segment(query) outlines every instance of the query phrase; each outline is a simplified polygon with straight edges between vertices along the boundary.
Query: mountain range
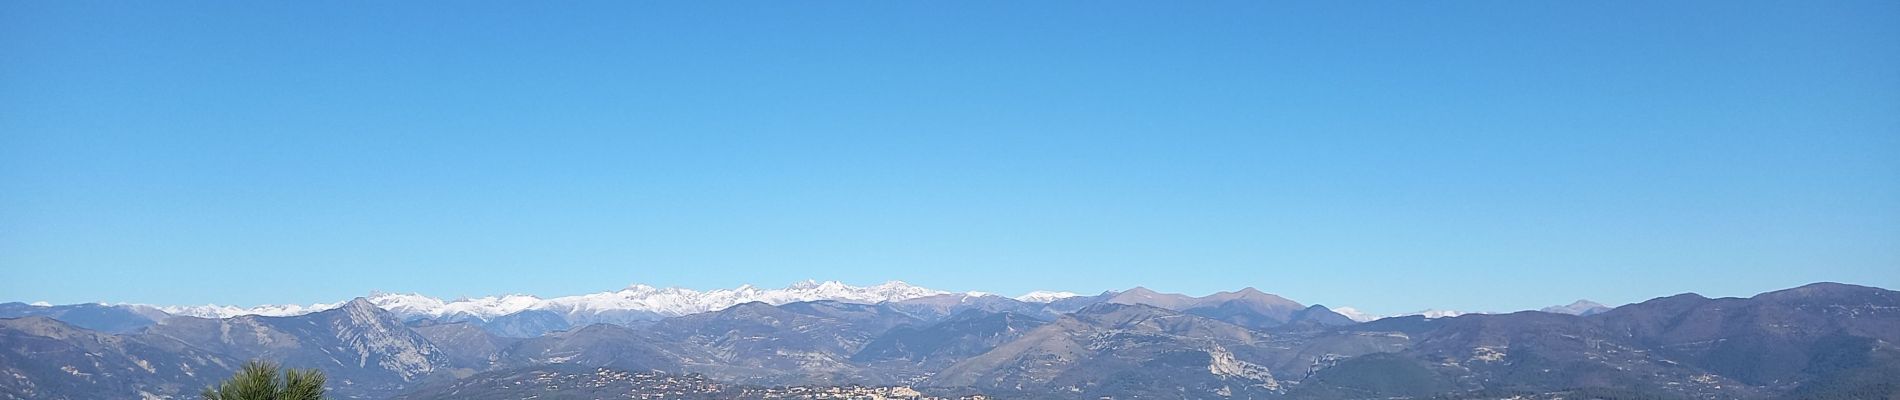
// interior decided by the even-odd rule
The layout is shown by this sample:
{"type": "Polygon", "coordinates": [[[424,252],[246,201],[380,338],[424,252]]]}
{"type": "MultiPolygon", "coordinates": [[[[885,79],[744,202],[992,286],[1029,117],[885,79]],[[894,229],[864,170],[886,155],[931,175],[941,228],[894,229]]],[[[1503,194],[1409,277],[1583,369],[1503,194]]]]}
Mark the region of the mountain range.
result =
{"type": "MultiPolygon", "coordinates": [[[[929,290],[896,282],[867,287],[809,281],[784,289],[695,291],[637,286],[601,294],[545,299],[519,295],[445,301],[412,295],[379,295],[324,305],[244,309],[220,307],[179,308],[136,305],[60,305],[9,303],[0,306],[0,399],[157,399],[190,397],[246,360],[261,359],[325,371],[337,398],[456,398],[471,393],[534,393],[552,396],[598,396],[599,387],[651,388],[656,380],[749,388],[814,386],[950,396],[982,394],[998,398],[1197,398],[1328,399],[1385,398],[1900,398],[1900,292],[1838,283],[1820,283],[1743,298],[1711,298],[1685,293],[1612,308],[1585,301],[1536,311],[1446,316],[1409,315],[1368,320],[1249,288],[1197,297],[1136,288],[1087,296],[1045,293],[1014,297],[929,290]],[[523,377],[594,384],[542,388],[521,385],[523,377]]],[[[715,398],[731,388],[706,391],[715,398]]]]}
{"type": "MultiPolygon", "coordinates": [[[[1198,298],[1177,294],[1162,294],[1142,287],[1085,297],[1070,292],[1036,291],[1012,298],[980,292],[955,293],[915,286],[898,280],[870,286],[854,286],[835,281],[804,281],[781,289],[763,289],[749,285],[736,288],[704,291],[634,285],[615,291],[549,298],[518,294],[447,300],[417,294],[373,293],[363,299],[407,321],[469,322],[494,334],[507,337],[533,337],[554,331],[598,323],[623,325],[720,310],[750,302],[780,305],[798,302],[823,301],[870,304],[891,303],[909,312],[947,316],[949,311],[974,307],[995,310],[1010,308],[1023,313],[1065,313],[1098,302],[1160,305],[1218,319],[1246,318],[1257,313],[1271,318],[1254,321],[1233,321],[1257,328],[1287,319],[1300,308],[1297,303],[1250,288],[1198,298]]],[[[103,319],[120,326],[103,326],[82,318],[63,318],[84,327],[111,332],[129,332],[170,316],[229,318],[245,316],[299,316],[339,308],[347,302],[302,305],[286,304],[243,307],[222,305],[172,306],[137,304],[84,304],[57,306],[16,303],[0,304],[0,316],[106,314],[139,316],[103,319]]]]}

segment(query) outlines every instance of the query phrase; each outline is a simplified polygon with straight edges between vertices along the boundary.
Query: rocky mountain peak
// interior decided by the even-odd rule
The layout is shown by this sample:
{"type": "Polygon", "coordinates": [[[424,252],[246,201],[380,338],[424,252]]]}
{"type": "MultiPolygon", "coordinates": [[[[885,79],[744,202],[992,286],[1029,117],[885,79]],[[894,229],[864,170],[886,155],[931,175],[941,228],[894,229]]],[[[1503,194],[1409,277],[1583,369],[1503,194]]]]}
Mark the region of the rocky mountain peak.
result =
{"type": "Polygon", "coordinates": [[[1265,306],[1280,307],[1295,309],[1305,307],[1298,303],[1277,295],[1266,293],[1252,287],[1248,287],[1232,292],[1219,292],[1199,299],[1197,306],[1214,305],[1225,302],[1239,300],[1257,303],[1265,306]]]}
{"type": "Polygon", "coordinates": [[[382,309],[366,297],[357,297],[345,303],[340,308],[347,310],[355,310],[368,311],[372,310],[377,311],[382,311],[382,309]]]}

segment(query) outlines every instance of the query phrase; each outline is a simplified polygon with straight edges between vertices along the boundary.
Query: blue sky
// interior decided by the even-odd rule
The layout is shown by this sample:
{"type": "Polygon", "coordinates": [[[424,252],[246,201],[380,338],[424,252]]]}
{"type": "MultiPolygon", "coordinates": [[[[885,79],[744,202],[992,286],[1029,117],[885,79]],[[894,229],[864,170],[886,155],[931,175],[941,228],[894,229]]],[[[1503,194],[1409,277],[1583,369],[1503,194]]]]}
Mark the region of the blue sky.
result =
{"type": "Polygon", "coordinates": [[[569,295],[643,284],[708,288],[826,278],[864,284],[894,279],[950,290],[1094,292],[1136,286],[1196,294],[1252,286],[1298,300],[1391,313],[1427,308],[1508,311],[1589,298],[1616,304],[1687,291],[1730,297],[1825,280],[1900,288],[1900,23],[1900,2],[849,2],[159,2],[17,1],[0,7],[0,301],[246,304],[333,301],[381,289],[451,297],[509,293],[569,295]]]}

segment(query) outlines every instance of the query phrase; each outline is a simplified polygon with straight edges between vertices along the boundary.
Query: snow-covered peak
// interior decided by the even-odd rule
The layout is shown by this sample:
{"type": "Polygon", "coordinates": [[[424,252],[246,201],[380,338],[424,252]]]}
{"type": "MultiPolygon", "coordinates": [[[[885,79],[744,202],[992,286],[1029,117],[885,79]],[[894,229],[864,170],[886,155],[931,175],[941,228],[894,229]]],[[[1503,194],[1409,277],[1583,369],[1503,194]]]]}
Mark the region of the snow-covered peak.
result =
{"type": "Polygon", "coordinates": [[[1383,318],[1380,316],[1363,312],[1352,307],[1339,307],[1335,308],[1331,308],[1331,310],[1356,322],[1367,322],[1383,318]]]}
{"type": "Polygon", "coordinates": [[[1020,301],[1034,303],[1048,303],[1067,298],[1080,296],[1074,292],[1056,291],[1033,291],[1017,297],[1015,299],[1020,301]]]}
{"type": "Polygon", "coordinates": [[[733,289],[720,289],[701,291],[679,288],[658,289],[640,284],[621,291],[546,299],[547,305],[534,308],[569,313],[596,314],[609,311],[640,311],[666,316],[672,316],[714,311],[749,302],[762,302],[774,305],[806,301],[826,300],[856,303],[874,303],[905,300],[947,293],[942,291],[918,287],[897,280],[869,287],[854,286],[835,281],[806,280],[781,289],[762,289],[749,285],[743,285],[733,289]]]}
{"type": "Polygon", "coordinates": [[[1356,309],[1352,307],[1340,307],[1336,308],[1331,308],[1334,312],[1353,320],[1360,322],[1366,322],[1391,317],[1419,316],[1430,319],[1453,317],[1472,314],[1486,314],[1483,312],[1468,312],[1453,310],[1429,309],[1412,312],[1393,315],[1380,315],[1367,313],[1356,309]]]}
{"type": "Polygon", "coordinates": [[[444,307],[446,303],[442,300],[418,294],[406,294],[374,292],[367,299],[372,303],[379,307],[398,315],[428,314],[444,307]]]}
{"type": "MultiPolygon", "coordinates": [[[[750,301],[760,301],[771,304],[780,304],[805,301],[826,300],[860,303],[876,303],[890,301],[898,301],[949,293],[942,291],[915,286],[901,281],[892,281],[873,286],[864,287],[852,286],[836,281],[829,281],[813,284],[809,281],[779,290],[756,290],[743,297],[751,297],[728,304],[721,305],[715,309],[750,301]]],[[[706,292],[710,294],[724,294],[724,289],[706,292]]]]}
{"type": "Polygon", "coordinates": [[[1410,313],[1402,314],[1399,316],[1410,316],[1415,315],[1424,317],[1430,319],[1461,316],[1459,315],[1471,314],[1466,312],[1451,310],[1429,309],[1410,313]]]}
{"type": "Polygon", "coordinates": [[[289,316],[300,315],[337,308],[345,303],[317,303],[306,306],[293,304],[283,305],[264,305],[246,308],[242,307],[213,305],[209,304],[200,306],[150,306],[171,315],[178,315],[205,318],[227,318],[245,315],[272,316],[289,316]]]}
{"type": "Polygon", "coordinates": [[[869,287],[874,290],[885,291],[902,291],[918,289],[921,287],[919,287],[900,280],[893,280],[869,287]]]}

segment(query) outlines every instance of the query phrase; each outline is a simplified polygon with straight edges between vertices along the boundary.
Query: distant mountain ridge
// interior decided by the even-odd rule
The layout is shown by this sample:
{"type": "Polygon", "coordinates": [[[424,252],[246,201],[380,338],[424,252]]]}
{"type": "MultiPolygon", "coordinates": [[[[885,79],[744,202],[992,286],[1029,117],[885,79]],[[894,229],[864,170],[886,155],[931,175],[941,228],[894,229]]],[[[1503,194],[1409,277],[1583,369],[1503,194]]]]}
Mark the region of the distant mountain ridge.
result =
{"type": "MultiPolygon", "coordinates": [[[[805,280],[780,289],[766,289],[747,284],[731,289],[698,290],[681,288],[661,288],[637,284],[618,290],[580,295],[546,298],[523,294],[515,294],[446,300],[418,294],[375,292],[365,297],[368,301],[400,317],[461,320],[468,319],[488,320],[529,311],[549,311],[571,316],[622,314],[623,320],[654,319],[718,310],[748,302],[762,302],[775,305],[797,302],[825,300],[869,304],[900,301],[943,295],[1004,298],[1025,303],[1043,304],[1067,302],[1085,305],[1105,300],[1129,304],[1147,304],[1170,309],[1184,309],[1190,306],[1208,305],[1246,297],[1277,297],[1249,288],[1234,292],[1221,292],[1202,297],[1158,292],[1142,287],[1104,293],[1108,297],[1080,295],[1070,292],[1036,290],[1016,297],[1005,297],[983,292],[953,292],[922,287],[895,280],[868,286],[855,286],[836,281],[805,280]]],[[[207,318],[226,318],[247,315],[270,316],[290,316],[307,314],[340,307],[345,301],[335,303],[279,304],[244,307],[224,305],[89,304],[99,306],[121,306],[160,318],[171,315],[207,318]]],[[[20,308],[53,306],[49,304],[5,303],[20,308]]],[[[1288,303],[1284,298],[1272,301],[1288,303]]]]}
{"type": "MultiPolygon", "coordinates": [[[[550,311],[573,315],[626,313],[631,314],[650,314],[651,319],[720,310],[735,305],[750,302],[781,304],[803,301],[828,300],[867,303],[901,300],[950,293],[916,286],[900,281],[893,281],[871,286],[854,286],[835,281],[806,280],[781,289],[764,289],[745,284],[735,289],[696,290],[681,288],[660,288],[637,284],[615,291],[549,298],[518,294],[447,300],[417,294],[373,293],[366,298],[378,306],[405,318],[489,319],[526,311],[550,311]]],[[[308,305],[270,305],[250,307],[217,306],[152,306],[171,314],[204,317],[229,317],[245,315],[283,316],[304,314],[337,307],[343,303],[308,305]]]]}
{"type": "MultiPolygon", "coordinates": [[[[528,337],[598,323],[622,325],[719,310],[752,301],[776,305],[812,301],[832,301],[863,304],[893,303],[909,312],[923,312],[926,318],[944,317],[970,308],[1048,315],[1067,313],[1100,302],[1148,305],[1212,317],[1259,328],[1283,324],[1307,306],[1251,288],[1199,297],[1158,292],[1142,287],[1087,296],[1068,292],[1036,291],[1012,298],[980,292],[952,292],[915,286],[899,280],[868,286],[855,286],[835,281],[806,280],[780,289],[764,289],[746,284],[734,289],[699,290],[632,285],[617,291],[549,298],[518,294],[447,300],[416,294],[375,292],[363,299],[405,321],[426,319],[444,322],[468,321],[494,333],[510,337],[528,337]]],[[[0,316],[110,314],[104,319],[68,318],[85,327],[113,332],[126,332],[150,325],[169,316],[228,318],[244,316],[298,316],[339,308],[347,302],[301,305],[289,304],[246,307],[212,305],[188,306],[82,304],[59,306],[17,303],[0,304],[0,316]]],[[[1314,321],[1339,321],[1335,318],[1315,318],[1314,321]]]]}
{"type": "MultiPolygon", "coordinates": [[[[730,289],[698,290],[674,287],[664,288],[635,284],[618,290],[579,295],[546,298],[522,294],[446,299],[411,293],[373,292],[364,298],[403,319],[469,320],[486,321],[501,319],[505,325],[524,319],[540,321],[539,325],[556,326],[545,321],[553,314],[575,326],[596,323],[622,324],[718,310],[753,301],[776,305],[795,302],[824,300],[868,304],[903,301],[936,296],[954,295],[966,298],[998,298],[1033,304],[1049,304],[1054,312],[1072,312],[1084,306],[1104,301],[1128,304],[1145,304],[1169,309],[1212,308],[1233,300],[1250,300],[1268,307],[1254,311],[1266,312],[1281,320],[1297,308],[1297,303],[1250,288],[1198,297],[1160,292],[1140,286],[1121,291],[1108,291],[1094,296],[1069,292],[1036,290],[1010,298],[983,292],[955,292],[922,287],[895,280],[875,285],[856,286],[836,281],[805,280],[777,290],[745,285],[730,289]]],[[[86,303],[59,306],[43,303],[0,303],[0,317],[79,312],[137,314],[152,322],[170,316],[188,316],[204,318],[227,318],[247,315],[268,316],[296,316],[337,308],[347,301],[331,303],[275,304],[246,307],[226,305],[174,305],[86,303]]],[[[1352,307],[1327,308],[1354,321],[1364,322],[1390,316],[1420,315],[1435,318],[1466,314],[1459,311],[1429,310],[1393,315],[1366,314],[1352,307]]],[[[1607,306],[1583,300],[1570,305],[1547,307],[1541,311],[1574,314],[1607,310],[1607,306]]],[[[138,328],[146,324],[136,324],[119,330],[138,328]]]]}
{"type": "MultiPolygon", "coordinates": [[[[405,321],[466,322],[500,336],[522,338],[599,323],[627,325],[723,309],[752,301],[773,305],[812,301],[833,301],[863,304],[887,303],[931,321],[973,308],[1048,317],[1073,312],[1097,303],[1143,304],[1213,318],[1254,328],[1269,328],[1290,323],[1337,325],[1419,314],[1428,318],[1450,317],[1468,313],[1436,309],[1386,316],[1367,314],[1350,307],[1310,307],[1251,287],[1199,297],[1155,291],[1142,286],[1092,295],[1038,290],[1011,298],[983,292],[953,292],[922,287],[895,280],[871,286],[855,286],[836,281],[805,280],[779,289],[765,289],[746,284],[732,289],[700,290],[633,285],[614,291],[550,298],[519,294],[445,300],[424,295],[374,292],[364,299],[405,321]]],[[[88,329],[122,333],[146,327],[170,316],[225,318],[244,316],[297,316],[338,308],[347,302],[305,304],[287,304],[246,307],[212,305],[176,306],[137,304],[84,304],[62,305],[15,303],[0,304],[0,318],[36,315],[65,317],[61,319],[88,329]]],[[[1569,305],[1546,307],[1539,311],[1587,316],[1610,308],[1583,299],[1569,305]]]]}
{"type": "Polygon", "coordinates": [[[1194,298],[1142,289],[1033,302],[979,293],[948,293],[873,303],[828,300],[743,303],[717,310],[658,319],[576,323],[553,311],[533,310],[487,320],[404,317],[362,297],[330,309],[298,315],[209,318],[141,314],[150,310],[109,306],[77,307],[8,303],[0,311],[29,315],[0,316],[0,399],[184,398],[247,359],[264,359],[326,371],[338,399],[453,398],[492,390],[548,398],[600,396],[589,388],[519,386],[508,379],[548,368],[597,375],[614,371],[701,375],[701,385],[911,387],[935,395],[987,394],[1000,398],[1188,398],[1318,399],[1398,398],[1549,399],[1599,395],[1615,398],[1781,399],[1894,398],[1900,391],[1900,292],[1845,284],[1819,283],[1742,298],[1707,298],[1693,293],[1661,297],[1600,312],[1543,311],[1429,317],[1417,315],[1358,322],[1323,305],[1307,305],[1250,288],[1194,298]],[[127,328],[148,317],[159,317],[148,326],[127,328]]]}

